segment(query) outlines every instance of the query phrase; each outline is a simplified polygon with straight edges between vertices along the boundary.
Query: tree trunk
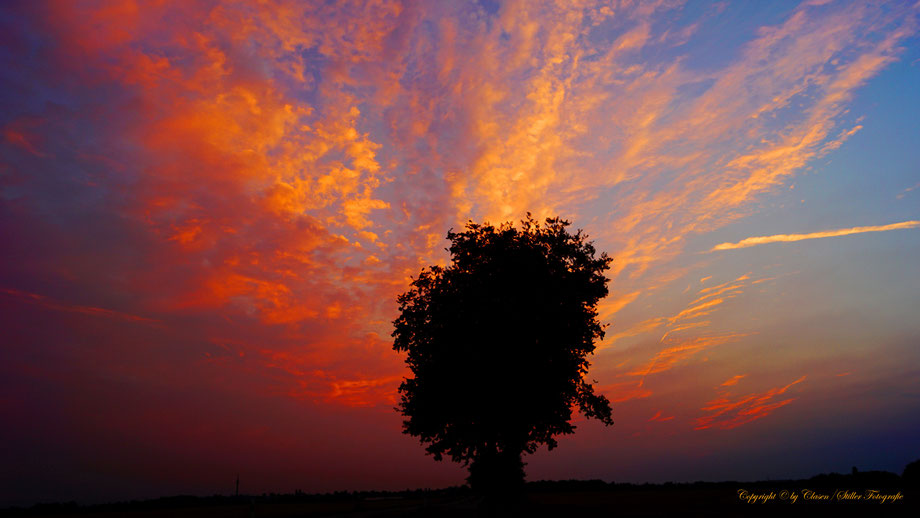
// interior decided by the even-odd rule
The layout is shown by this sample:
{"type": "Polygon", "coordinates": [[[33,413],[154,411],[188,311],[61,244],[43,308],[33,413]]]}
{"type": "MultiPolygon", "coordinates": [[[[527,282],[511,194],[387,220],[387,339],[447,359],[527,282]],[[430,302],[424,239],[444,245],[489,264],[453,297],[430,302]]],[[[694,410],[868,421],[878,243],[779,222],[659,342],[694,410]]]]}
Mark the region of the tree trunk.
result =
{"type": "Polygon", "coordinates": [[[525,475],[521,452],[511,450],[501,451],[491,448],[486,448],[469,466],[470,475],[467,479],[471,487],[476,491],[491,496],[517,494],[523,489],[525,475]]]}

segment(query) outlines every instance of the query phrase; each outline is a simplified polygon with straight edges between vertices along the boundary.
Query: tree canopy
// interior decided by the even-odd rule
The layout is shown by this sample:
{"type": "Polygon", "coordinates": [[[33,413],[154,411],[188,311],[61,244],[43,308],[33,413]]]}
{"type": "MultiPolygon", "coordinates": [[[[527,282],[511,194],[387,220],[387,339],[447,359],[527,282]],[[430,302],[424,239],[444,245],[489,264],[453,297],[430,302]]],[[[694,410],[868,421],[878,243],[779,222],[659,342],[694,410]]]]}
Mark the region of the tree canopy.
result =
{"type": "Polygon", "coordinates": [[[606,271],[612,260],[603,252],[597,258],[595,249],[582,232],[568,233],[569,221],[549,217],[542,226],[528,214],[518,230],[510,222],[497,226],[468,222],[465,232],[449,232],[451,264],[446,267],[432,266],[422,271],[409,290],[398,298],[400,315],[394,322],[394,350],[408,353],[406,361],[414,376],[401,383],[399,409],[406,418],[403,432],[418,437],[437,461],[446,456],[469,467],[471,486],[486,487],[523,482],[522,453],[534,453],[543,443],[553,450],[558,435],[574,433],[571,416],[575,405],[587,416],[613,425],[609,401],[584,380],[590,364],[585,357],[595,350],[595,341],[604,338],[604,329],[597,320],[596,303],[608,294],[606,271]]]}

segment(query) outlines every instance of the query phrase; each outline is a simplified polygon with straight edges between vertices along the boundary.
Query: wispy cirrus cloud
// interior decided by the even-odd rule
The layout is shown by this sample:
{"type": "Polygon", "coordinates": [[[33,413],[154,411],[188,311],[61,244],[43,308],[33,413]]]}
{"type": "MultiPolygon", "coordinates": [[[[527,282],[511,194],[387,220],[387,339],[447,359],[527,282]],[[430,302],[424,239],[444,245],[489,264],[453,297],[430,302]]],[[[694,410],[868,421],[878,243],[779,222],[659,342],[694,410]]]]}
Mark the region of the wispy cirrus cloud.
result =
{"type": "Polygon", "coordinates": [[[662,417],[663,410],[660,410],[648,420],[651,422],[664,422],[668,421],[673,420],[675,416],[662,417]]]}
{"type": "Polygon", "coordinates": [[[769,415],[776,410],[793,402],[795,398],[779,399],[794,386],[804,381],[807,376],[803,376],[787,385],[733,399],[727,396],[718,398],[707,403],[702,409],[710,414],[697,418],[695,430],[699,430],[711,428],[726,429],[732,429],[769,415]]]}
{"type": "Polygon", "coordinates": [[[722,383],[720,386],[731,386],[736,384],[747,375],[736,375],[722,383]]]}
{"type": "Polygon", "coordinates": [[[920,221],[907,221],[898,223],[876,226],[863,226],[802,234],[779,234],[775,235],[750,237],[734,243],[729,242],[718,244],[709,251],[715,251],[737,249],[778,242],[795,242],[805,240],[818,239],[873,232],[882,232],[894,230],[909,229],[920,227],[920,221]]]}
{"type": "Polygon", "coordinates": [[[71,304],[64,304],[42,295],[11,289],[0,288],[0,293],[31,303],[33,303],[45,308],[59,311],[63,311],[87,315],[111,318],[140,323],[155,324],[159,323],[157,320],[143,316],[125,313],[105,308],[71,304]]]}
{"type": "Polygon", "coordinates": [[[705,335],[683,340],[658,352],[648,363],[635,369],[628,373],[631,376],[641,376],[640,386],[647,376],[669,370],[682,363],[691,357],[710,348],[738,340],[747,335],[740,333],[730,333],[717,335],[705,335]]]}
{"type": "Polygon", "coordinates": [[[914,185],[905,189],[896,195],[897,200],[898,199],[902,199],[910,192],[915,190],[920,187],[920,183],[918,183],[914,185]]]}

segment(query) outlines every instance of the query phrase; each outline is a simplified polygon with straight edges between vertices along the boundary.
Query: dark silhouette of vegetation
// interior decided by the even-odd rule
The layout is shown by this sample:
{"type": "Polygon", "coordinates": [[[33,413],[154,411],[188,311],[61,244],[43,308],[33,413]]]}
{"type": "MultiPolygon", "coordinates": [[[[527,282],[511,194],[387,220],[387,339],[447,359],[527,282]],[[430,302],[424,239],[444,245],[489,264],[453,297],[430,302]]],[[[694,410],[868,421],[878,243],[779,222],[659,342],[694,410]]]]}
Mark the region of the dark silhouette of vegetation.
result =
{"type": "MultiPolygon", "coordinates": [[[[182,495],[149,500],[90,505],[81,505],[73,502],[38,504],[28,508],[0,508],[0,516],[36,518],[70,516],[158,518],[163,517],[269,516],[275,517],[344,516],[381,517],[414,516],[420,517],[511,516],[746,516],[859,516],[915,516],[918,494],[907,479],[886,471],[860,471],[854,474],[829,473],[798,480],[735,481],[650,484],[617,483],[600,480],[544,480],[525,483],[521,501],[499,512],[465,486],[397,491],[339,491],[321,494],[296,493],[228,496],[198,496],[182,495]],[[794,504],[780,498],[761,504],[752,505],[739,500],[739,489],[764,494],[781,494],[783,490],[800,494],[807,490],[832,496],[843,490],[864,494],[868,491],[904,495],[898,500],[884,505],[875,500],[855,500],[808,501],[801,498],[794,504]]],[[[920,465],[916,460],[907,467],[920,465]]]]}
{"type": "Polygon", "coordinates": [[[445,455],[467,466],[472,488],[505,495],[524,484],[522,453],[533,453],[543,443],[551,450],[558,444],[553,437],[575,432],[571,421],[573,406],[578,406],[584,415],[612,425],[610,402],[583,379],[589,366],[586,356],[595,350],[595,341],[604,337],[604,330],[597,320],[596,303],[609,293],[605,275],[611,260],[604,252],[599,257],[583,232],[568,233],[569,222],[553,217],[541,225],[528,214],[519,230],[509,222],[497,227],[469,222],[464,232],[449,231],[451,265],[424,269],[408,291],[398,298],[401,315],[394,323],[394,350],[408,353],[406,361],[415,376],[402,382],[399,409],[405,417],[404,432],[420,438],[428,453],[440,461],[445,455]]]}
{"type": "Polygon", "coordinates": [[[907,465],[903,471],[902,476],[905,485],[912,487],[916,487],[920,486],[920,460],[915,460],[907,465]]]}

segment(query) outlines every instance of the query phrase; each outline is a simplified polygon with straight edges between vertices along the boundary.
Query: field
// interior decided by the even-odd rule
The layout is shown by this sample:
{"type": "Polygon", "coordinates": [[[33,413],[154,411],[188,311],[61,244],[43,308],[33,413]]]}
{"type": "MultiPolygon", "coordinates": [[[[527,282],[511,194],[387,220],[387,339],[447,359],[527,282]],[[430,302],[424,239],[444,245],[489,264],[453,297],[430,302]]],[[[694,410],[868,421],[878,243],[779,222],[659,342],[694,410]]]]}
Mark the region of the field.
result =
{"type": "Polygon", "coordinates": [[[393,517],[405,516],[424,517],[583,516],[784,516],[916,516],[917,488],[905,488],[897,474],[870,472],[856,475],[821,475],[805,480],[676,484],[608,484],[601,481],[545,481],[528,483],[523,494],[484,498],[465,487],[397,492],[381,492],[245,496],[233,497],[171,497],[148,501],[88,506],[69,504],[42,505],[26,509],[7,509],[2,516],[108,518],[118,517],[139,518],[196,518],[393,517]]]}

